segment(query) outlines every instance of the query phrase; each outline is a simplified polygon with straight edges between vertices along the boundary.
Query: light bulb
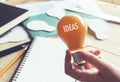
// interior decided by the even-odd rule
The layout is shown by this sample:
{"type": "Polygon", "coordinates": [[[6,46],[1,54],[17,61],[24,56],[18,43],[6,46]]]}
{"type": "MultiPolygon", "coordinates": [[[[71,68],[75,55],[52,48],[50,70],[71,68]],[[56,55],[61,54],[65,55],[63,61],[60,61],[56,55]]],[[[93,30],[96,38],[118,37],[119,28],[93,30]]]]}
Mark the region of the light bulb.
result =
{"type": "Polygon", "coordinates": [[[67,46],[68,48],[72,53],[74,60],[76,63],[80,63],[82,60],[79,56],[80,51],[85,47],[85,42],[87,31],[87,27],[82,18],[82,17],[75,15],[69,14],[71,15],[67,15],[63,17],[62,17],[58,23],[57,27],[57,31],[58,35],[63,41],[67,46]]]}

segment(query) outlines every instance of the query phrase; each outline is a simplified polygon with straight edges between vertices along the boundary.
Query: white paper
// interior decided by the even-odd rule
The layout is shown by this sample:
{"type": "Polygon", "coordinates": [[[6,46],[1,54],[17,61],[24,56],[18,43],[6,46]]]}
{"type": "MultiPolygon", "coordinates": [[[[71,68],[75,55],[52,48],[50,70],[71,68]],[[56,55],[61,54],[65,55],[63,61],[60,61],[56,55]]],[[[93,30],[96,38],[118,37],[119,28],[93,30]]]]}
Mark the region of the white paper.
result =
{"type": "Polygon", "coordinates": [[[41,30],[48,31],[48,32],[56,30],[56,28],[52,26],[49,26],[45,21],[37,20],[33,20],[35,21],[31,21],[27,24],[27,28],[31,30],[38,31],[36,30],[41,30]]]}
{"type": "Polygon", "coordinates": [[[89,28],[96,34],[96,38],[102,40],[107,39],[108,25],[104,20],[98,19],[91,19],[88,24],[89,28]]]}
{"type": "Polygon", "coordinates": [[[27,33],[23,28],[24,27],[18,26],[15,27],[7,34],[0,38],[0,44],[8,42],[16,42],[25,40],[29,40],[29,37],[27,33]]]}
{"type": "Polygon", "coordinates": [[[41,37],[37,38],[36,39],[33,43],[29,50],[28,51],[26,56],[23,61],[21,66],[18,71],[18,72],[14,78],[12,82],[75,82],[75,79],[72,78],[65,74],[64,69],[64,62],[66,49],[67,49],[65,45],[62,41],[58,39],[48,38],[39,38],[41,37]],[[15,78],[16,77],[18,78],[15,78]]]}
{"type": "Polygon", "coordinates": [[[5,2],[7,0],[0,0],[0,2],[5,2]]]}
{"type": "Polygon", "coordinates": [[[64,15],[65,17],[65,12],[62,8],[54,7],[56,8],[49,9],[46,13],[50,16],[57,17],[55,18],[61,19],[64,15]]]}
{"type": "Polygon", "coordinates": [[[29,10],[30,17],[31,16],[37,15],[43,13],[44,13],[49,9],[53,8],[54,6],[53,2],[52,1],[50,2],[45,2],[35,3],[29,4],[17,5],[17,7],[23,8],[29,10]]]}

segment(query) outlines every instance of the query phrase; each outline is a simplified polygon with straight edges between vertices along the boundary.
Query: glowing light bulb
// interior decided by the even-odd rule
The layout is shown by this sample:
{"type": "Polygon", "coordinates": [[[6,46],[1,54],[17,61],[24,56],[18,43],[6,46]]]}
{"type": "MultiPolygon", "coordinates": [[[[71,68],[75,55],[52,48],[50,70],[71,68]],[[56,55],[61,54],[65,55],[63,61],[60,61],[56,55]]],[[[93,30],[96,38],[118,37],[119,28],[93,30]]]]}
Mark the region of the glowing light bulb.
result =
{"type": "Polygon", "coordinates": [[[73,15],[69,14],[71,15],[67,15],[61,18],[61,19],[58,23],[57,28],[57,32],[59,36],[67,46],[68,48],[73,54],[72,54],[74,59],[76,63],[78,63],[82,61],[79,57],[78,59],[79,50],[80,52],[85,46],[85,40],[87,32],[87,27],[84,22],[82,18],[79,16],[73,15]]]}

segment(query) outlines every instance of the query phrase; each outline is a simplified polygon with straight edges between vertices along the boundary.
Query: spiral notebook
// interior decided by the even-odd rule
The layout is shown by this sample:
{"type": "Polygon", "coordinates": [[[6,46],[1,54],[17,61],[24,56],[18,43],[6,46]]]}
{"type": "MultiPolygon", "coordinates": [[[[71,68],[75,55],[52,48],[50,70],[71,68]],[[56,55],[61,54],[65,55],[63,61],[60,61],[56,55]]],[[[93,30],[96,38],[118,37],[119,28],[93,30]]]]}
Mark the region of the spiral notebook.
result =
{"type": "Polygon", "coordinates": [[[66,47],[64,43],[58,38],[47,38],[35,37],[23,59],[19,66],[14,75],[10,81],[11,82],[74,82],[76,81],[72,78],[68,76],[64,73],[64,60],[66,47]]]}

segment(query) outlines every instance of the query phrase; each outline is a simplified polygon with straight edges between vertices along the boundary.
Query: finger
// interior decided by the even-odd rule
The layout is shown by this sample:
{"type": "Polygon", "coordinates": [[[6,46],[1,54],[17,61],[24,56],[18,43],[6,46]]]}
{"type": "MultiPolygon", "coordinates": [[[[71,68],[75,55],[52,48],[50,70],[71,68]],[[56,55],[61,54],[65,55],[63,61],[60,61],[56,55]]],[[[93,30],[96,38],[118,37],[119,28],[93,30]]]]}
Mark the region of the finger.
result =
{"type": "Polygon", "coordinates": [[[77,65],[77,66],[80,70],[84,70],[85,68],[84,64],[82,65],[77,65]]]}
{"type": "Polygon", "coordinates": [[[89,76],[90,78],[90,74],[92,74],[88,71],[77,69],[74,67],[73,68],[73,64],[71,62],[71,57],[72,57],[70,52],[68,50],[66,51],[65,62],[65,73],[75,79],[83,81],[87,79],[89,76]]]}
{"type": "Polygon", "coordinates": [[[65,73],[68,74],[70,72],[68,71],[72,69],[71,57],[71,54],[69,50],[66,50],[65,63],[65,73]]]}
{"type": "MultiPolygon", "coordinates": [[[[81,70],[75,69],[71,69],[71,72],[70,70],[68,75],[77,80],[84,82],[84,81],[87,82],[88,82],[88,80],[92,79],[89,77],[93,77],[95,73],[97,72],[93,71],[92,71],[88,69],[89,70],[81,70]]],[[[91,80],[90,82],[92,82],[91,80]]],[[[95,78],[93,78],[93,79],[94,79],[95,78]]]]}
{"type": "Polygon", "coordinates": [[[79,66],[79,69],[84,70],[86,68],[83,66],[79,66]]]}
{"type": "Polygon", "coordinates": [[[89,69],[93,68],[93,65],[87,62],[84,64],[85,69],[89,69]]]}
{"type": "Polygon", "coordinates": [[[93,54],[88,52],[81,51],[80,54],[81,52],[81,57],[85,60],[93,65],[95,65],[98,69],[102,71],[104,67],[102,66],[105,66],[106,68],[105,62],[101,60],[101,59],[97,57],[93,54]]]}
{"type": "Polygon", "coordinates": [[[78,76],[79,72],[75,70],[78,70],[76,66],[73,68],[72,66],[76,64],[74,62],[72,65],[71,60],[71,54],[69,50],[66,50],[65,63],[65,73],[70,76],[76,79],[78,79],[78,76]]]}
{"type": "Polygon", "coordinates": [[[96,50],[92,53],[97,56],[100,54],[100,50],[96,50]]]}
{"type": "Polygon", "coordinates": [[[90,50],[87,52],[89,52],[97,56],[100,54],[100,50],[90,50]]]}
{"type": "MultiPolygon", "coordinates": [[[[100,50],[89,50],[89,52],[95,55],[99,58],[100,58],[99,53],[100,55],[100,50]]],[[[86,64],[84,65],[86,70],[87,69],[95,68],[95,66],[87,62],[86,63],[86,64]]]]}
{"type": "Polygon", "coordinates": [[[85,69],[84,64],[80,66],[78,64],[74,63],[73,62],[74,69],[83,70],[85,69]]]}

